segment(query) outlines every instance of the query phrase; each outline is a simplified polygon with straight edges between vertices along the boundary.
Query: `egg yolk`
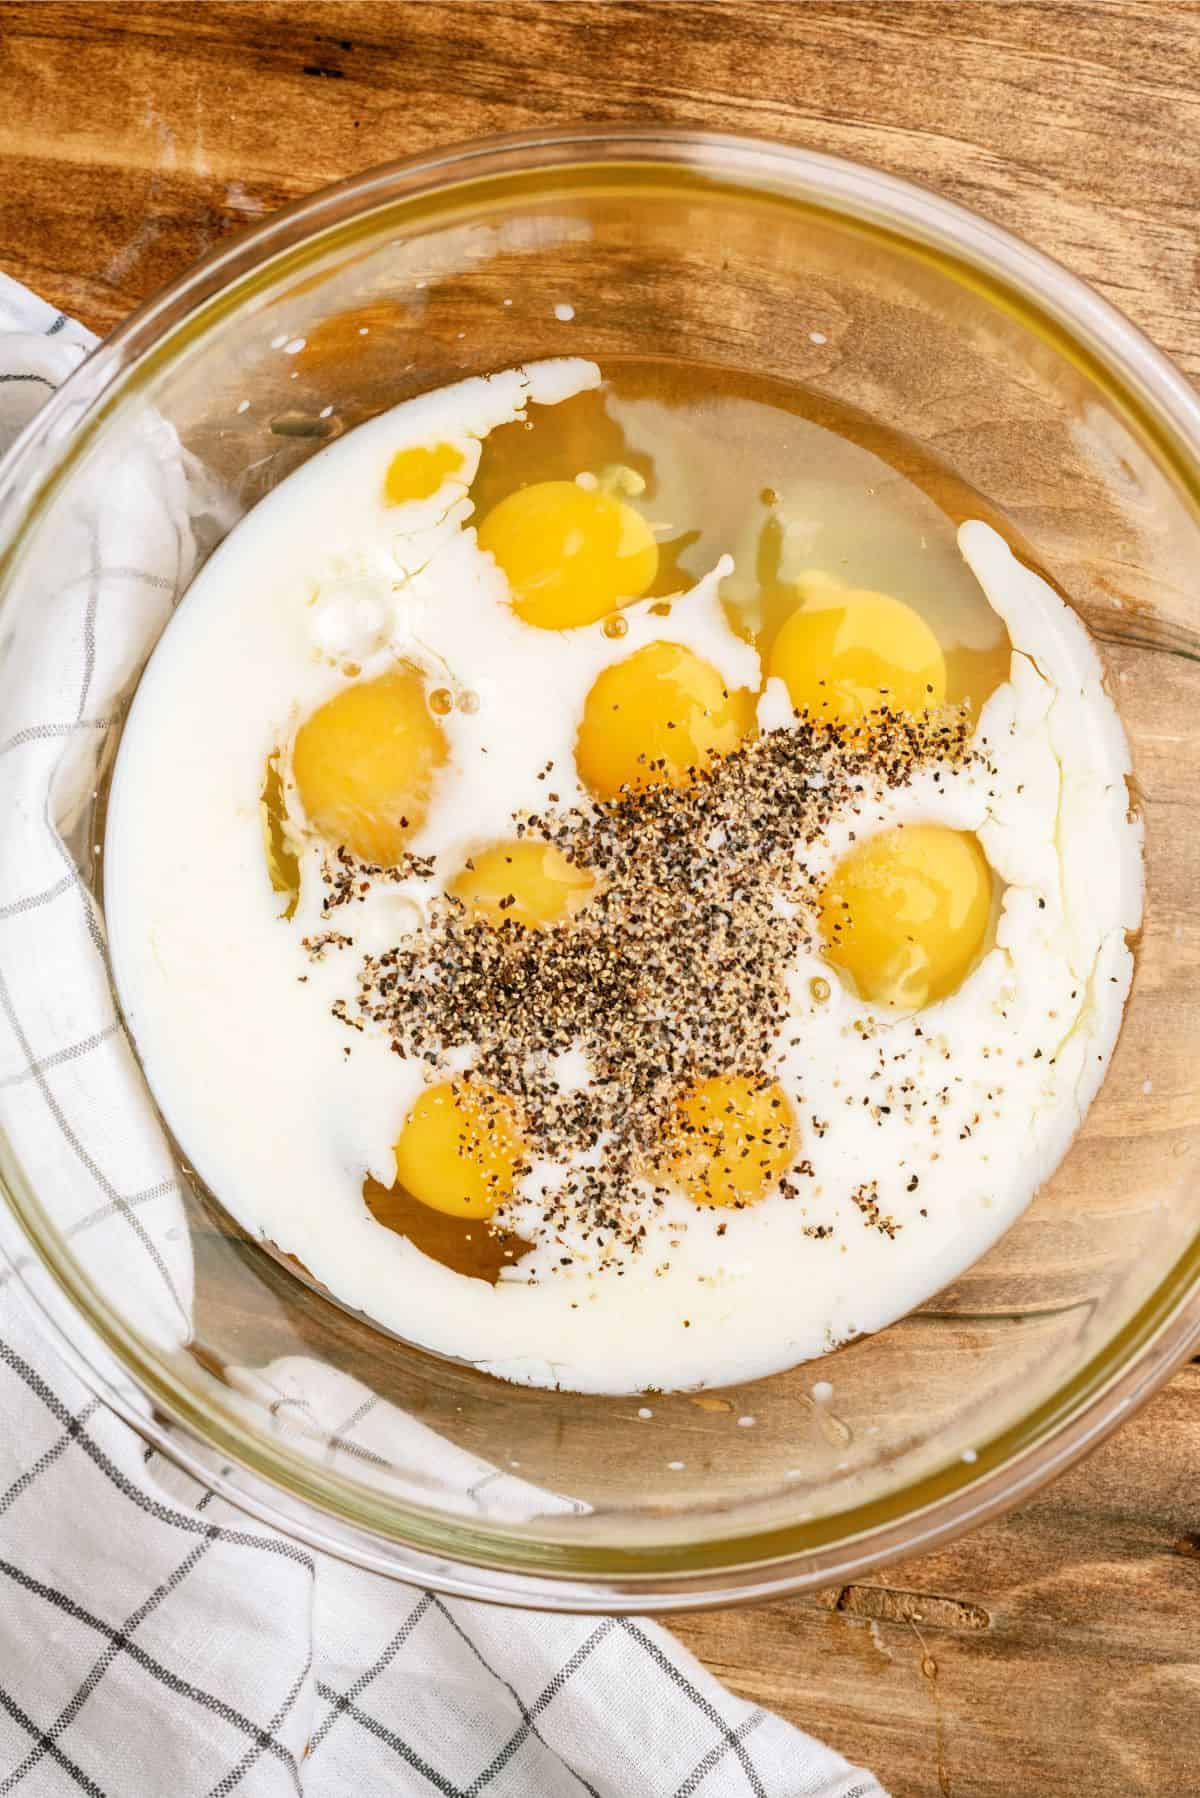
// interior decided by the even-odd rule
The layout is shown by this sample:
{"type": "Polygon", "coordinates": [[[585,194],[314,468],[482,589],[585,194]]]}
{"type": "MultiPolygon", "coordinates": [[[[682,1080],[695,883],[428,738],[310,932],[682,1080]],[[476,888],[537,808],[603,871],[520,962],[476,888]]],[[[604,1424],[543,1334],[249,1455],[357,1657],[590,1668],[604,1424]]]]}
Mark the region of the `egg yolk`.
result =
{"type": "Polygon", "coordinates": [[[442,442],[434,446],[415,446],[397,452],[389,464],[385,478],[384,495],[386,504],[395,506],[432,497],[447,478],[463,468],[462,452],[454,445],[442,442]]]}
{"type": "Polygon", "coordinates": [[[347,687],[315,711],[298,730],[292,751],[292,770],[305,815],[311,827],[331,843],[342,845],[365,862],[387,865],[399,862],[405,839],[424,817],[433,778],[448,754],[442,730],[430,712],[420,676],[412,668],[400,667],[376,678],[347,687]]]}
{"type": "Polygon", "coordinates": [[[591,791],[600,798],[614,798],[623,786],[684,785],[693,773],[707,767],[713,756],[731,752],[754,727],[754,698],[747,689],[728,689],[718,669],[683,646],[655,641],[602,672],[589,691],[577,737],[576,757],[579,774],[591,791]]]}
{"type": "Polygon", "coordinates": [[[463,901],[472,912],[496,925],[509,920],[527,928],[548,927],[571,918],[584,906],[596,888],[592,875],[571,863],[556,846],[527,839],[513,839],[474,853],[449,885],[449,892],[463,901]]]}
{"type": "Polygon", "coordinates": [[[820,924],[828,959],[850,976],[858,995],[874,1003],[915,1010],[952,992],[961,983],[981,950],[992,912],[993,874],[974,835],[935,825],[907,825],[877,835],[856,848],[837,867],[820,900],[820,924]]]}
{"type": "Polygon", "coordinates": [[[658,565],[658,549],[650,527],[635,509],[611,493],[581,487],[572,481],[547,481],[521,488],[498,503],[478,527],[478,545],[493,556],[508,580],[514,610],[526,622],[545,629],[566,629],[595,623],[619,605],[641,597],[653,581],[658,565]]]}
{"type": "Polygon", "coordinates": [[[441,1083],[426,1090],[410,1110],[394,1150],[397,1180],[410,1195],[431,1208],[455,1216],[484,1219],[513,1195],[516,1181],[525,1167],[524,1148],[513,1105],[502,1095],[477,1081],[459,1080],[441,1083]]]}
{"type": "Polygon", "coordinates": [[[796,1122],[792,1106],[778,1082],[736,1074],[726,1074],[699,1081],[677,1101],[670,1125],[670,1176],[696,1204],[745,1206],[760,1200],[777,1182],[793,1158],[797,1137],[796,1122]]]}
{"type": "Polygon", "coordinates": [[[783,679],[795,709],[823,721],[852,721],[879,707],[916,713],[944,701],[947,673],[942,651],[931,629],[914,609],[884,593],[843,589],[822,582],[780,629],[767,657],[767,675],[783,679]]]}

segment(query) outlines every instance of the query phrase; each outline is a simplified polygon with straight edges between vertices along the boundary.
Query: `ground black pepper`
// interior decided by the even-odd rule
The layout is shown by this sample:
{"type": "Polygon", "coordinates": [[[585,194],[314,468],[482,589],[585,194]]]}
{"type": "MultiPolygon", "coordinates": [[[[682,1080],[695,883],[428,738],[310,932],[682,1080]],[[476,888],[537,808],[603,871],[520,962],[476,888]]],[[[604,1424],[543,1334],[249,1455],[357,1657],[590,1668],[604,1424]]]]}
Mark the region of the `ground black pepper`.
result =
{"type": "MultiPolygon", "coordinates": [[[[952,771],[974,760],[966,714],[948,709],[916,717],[882,710],[850,726],[818,724],[803,716],[787,729],[764,732],[679,786],[656,784],[623,791],[616,799],[514,817],[517,835],[549,843],[598,881],[593,899],[571,920],[540,930],[481,918],[450,893],[432,897],[425,926],[384,952],[360,957],[354,996],[336,1001],[333,1012],[350,1027],[383,1029],[397,1055],[420,1058],[445,1078],[448,1054],[469,1045],[475,1053],[470,1078],[516,1101],[531,1153],[553,1160],[593,1152],[545,1202],[545,1229],[574,1222],[597,1247],[636,1248],[646,1232],[632,1178],[661,1181],[655,1164],[681,1095],[697,1080],[734,1072],[761,1081],[792,1010],[786,973],[817,932],[819,891],[809,864],[830,823],[879,790],[900,788],[931,762],[952,771]],[[564,1090],[555,1070],[558,1056],[582,1049],[591,1075],[585,1089],[564,1090]]],[[[433,858],[407,856],[401,868],[364,867],[341,849],[326,860],[324,914],[364,896],[376,879],[434,878],[433,858]]],[[[869,1195],[854,1195],[866,1223],[890,1236],[899,1228],[869,1195]]],[[[332,932],[308,941],[313,954],[342,941],[332,932]]]]}

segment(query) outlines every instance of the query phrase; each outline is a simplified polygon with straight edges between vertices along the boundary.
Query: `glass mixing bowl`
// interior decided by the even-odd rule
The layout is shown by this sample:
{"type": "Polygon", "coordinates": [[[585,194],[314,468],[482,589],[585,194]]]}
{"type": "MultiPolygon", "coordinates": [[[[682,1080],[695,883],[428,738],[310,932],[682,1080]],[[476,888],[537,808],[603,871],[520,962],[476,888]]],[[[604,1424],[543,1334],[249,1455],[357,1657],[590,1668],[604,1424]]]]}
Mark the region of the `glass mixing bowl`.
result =
{"type": "Polygon", "coordinates": [[[314,195],[219,248],[116,331],[35,417],[0,474],[0,994],[12,1036],[0,1074],[4,1242],[29,1299],[94,1386],[155,1443],[259,1517],[361,1564],[459,1593],[563,1608],[664,1609],[824,1584],[933,1543],[1011,1504],[1094,1441],[1162,1379],[1199,1333],[1200,935],[1197,918],[1200,644],[1199,404],[1184,381],[1120,315],[1044,257],[954,205],[852,163],[764,143],[657,129],[583,129],[469,146],[374,171],[314,195]],[[1148,900],[1133,992],[1111,1073],[1064,1165],[995,1249],[913,1316],[822,1361],[723,1393],[609,1399],[514,1388],[386,1337],[306,1283],[224,1215],[162,1133],[112,1009],[100,894],[105,780],[139,668],[187,573],[238,515],[335,435],[408,395],[480,371],[562,353],[680,356],[795,380],[906,435],[990,500],[1079,608],[1102,647],[1131,740],[1147,836],[1148,900]]]}

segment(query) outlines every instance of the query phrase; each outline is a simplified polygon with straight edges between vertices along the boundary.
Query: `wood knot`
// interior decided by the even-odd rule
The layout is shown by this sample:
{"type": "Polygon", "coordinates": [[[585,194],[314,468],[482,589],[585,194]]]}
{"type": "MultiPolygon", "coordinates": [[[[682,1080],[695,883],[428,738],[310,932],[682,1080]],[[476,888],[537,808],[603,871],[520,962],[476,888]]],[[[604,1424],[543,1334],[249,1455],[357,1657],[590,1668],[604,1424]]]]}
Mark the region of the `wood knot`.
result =
{"type": "Polygon", "coordinates": [[[907,1623],[938,1629],[979,1631],[991,1627],[990,1614],[980,1605],[951,1597],[864,1585],[849,1585],[830,1595],[829,1608],[838,1613],[889,1622],[907,1623]]]}

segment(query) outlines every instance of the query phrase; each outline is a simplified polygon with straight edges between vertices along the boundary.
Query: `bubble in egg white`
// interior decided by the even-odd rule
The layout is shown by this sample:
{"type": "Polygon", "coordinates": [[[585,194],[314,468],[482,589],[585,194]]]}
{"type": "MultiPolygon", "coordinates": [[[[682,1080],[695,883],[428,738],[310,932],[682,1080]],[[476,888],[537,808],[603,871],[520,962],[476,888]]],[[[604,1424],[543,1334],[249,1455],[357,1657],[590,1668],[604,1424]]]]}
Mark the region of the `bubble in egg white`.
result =
{"type": "Polygon", "coordinates": [[[402,894],[379,892],[372,896],[370,904],[360,910],[354,921],[354,942],[359,950],[372,954],[381,954],[396,946],[397,942],[423,928],[427,918],[426,910],[415,898],[402,894]]]}
{"type": "Polygon", "coordinates": [[[392,633],[393,623],[391,608],[379,592],[361,584],[326,589],[311,610],[309,621],[309,633],[314,646],[319,652],[332,658],[364,662],[381,650],[392,633]]]}

